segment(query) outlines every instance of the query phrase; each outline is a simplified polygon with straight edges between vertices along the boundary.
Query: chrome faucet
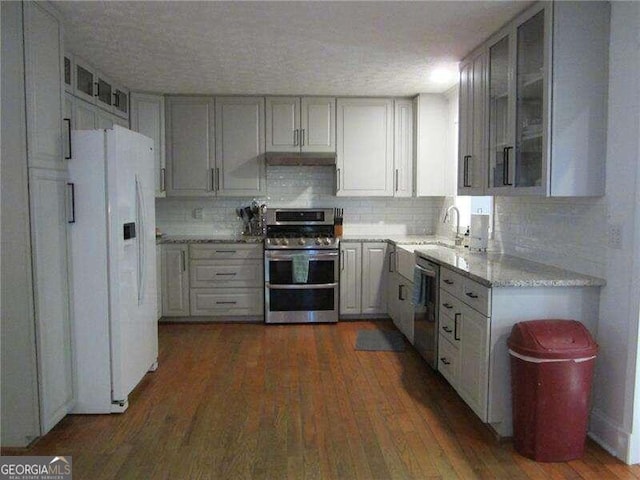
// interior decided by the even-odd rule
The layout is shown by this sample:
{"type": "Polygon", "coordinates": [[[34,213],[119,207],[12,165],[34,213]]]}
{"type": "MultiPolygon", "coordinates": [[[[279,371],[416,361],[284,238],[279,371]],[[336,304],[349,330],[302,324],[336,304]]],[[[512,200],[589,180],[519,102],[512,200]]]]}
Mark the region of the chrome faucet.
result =
{"type": "Polygon", "coordinates": [[[443,219],[443,223],[446,223],[452,210],[456,212],[456,226],[455,245],[458,246],[462,245],[463,241],[463,237],[460,234],[460,214],[459,210],[455,205],[451,205],[446,211],[445,215],[443,219]]]}

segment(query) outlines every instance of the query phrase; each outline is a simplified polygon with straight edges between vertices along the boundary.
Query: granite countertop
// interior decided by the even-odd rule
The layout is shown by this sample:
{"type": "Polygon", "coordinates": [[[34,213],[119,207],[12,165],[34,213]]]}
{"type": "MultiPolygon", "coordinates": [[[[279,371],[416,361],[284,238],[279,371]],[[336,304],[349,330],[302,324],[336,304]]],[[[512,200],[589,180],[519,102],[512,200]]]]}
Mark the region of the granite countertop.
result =
{"type": "Polygon", "coordinates": [[[508,255],[496,253],[478,253],[463,251],[459,248],[450,248],[437,245],[425,245],[413,249],[417,255],[449,268],[488,287],[577,287],[602,286],[606,284],[605,280],[595,277],[584,275],[557,267],[543,264],[508,255]]]}
{"type": "Polygon", "coordinates": [[[164,244],[176,244],[195,243],[199,244],[206,243],[210,243],[214,244],[219,243],[262,243],[264,237],[235,235],[209,235],[205,236],[201,235],[164,235],[157,238],[157,243],[164,244]]]}

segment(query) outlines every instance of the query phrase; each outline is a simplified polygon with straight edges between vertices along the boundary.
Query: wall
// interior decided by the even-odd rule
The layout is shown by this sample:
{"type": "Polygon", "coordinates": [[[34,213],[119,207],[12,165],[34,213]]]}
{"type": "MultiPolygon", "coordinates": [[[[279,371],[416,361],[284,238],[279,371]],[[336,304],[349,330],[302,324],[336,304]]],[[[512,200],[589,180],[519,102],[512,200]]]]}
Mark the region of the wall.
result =
{"type": "MultiPolygon", "coordinates": [[[[373,234],[434,234],[443,199],[439,197],[415,198],[371,198],[335,197],[335,169],[330,167],[270,166],[267,169],[267,195],[256,199],[261,202],[266,202],[269,208],[332,207],[344,208],[344,235],[373,234]]],[[[242,227],[242,221],[236,217],[235,208],[250,203],[252,198],[235,198],[185,199],[168,198],[156,200],[157,225],[163,233],[172,234],[210,235],[215,234],[240,234],[242,227]],[[202,220],[194,218],[193,210],[202,207],[202,220]]]]}
{"type": "Polygon", "coordinates": [[[40,432],[39,421],[34,321],[31,275],[29,222],[28,206],[24,82],[21,2],[1,2],[2,61],[1,108],[2,114],[0,167],[2,171],[1,182],[1,340],[1,398],[1,445],[6,446],[27,446],[40,432]]]}
{"type": "Polygon", "coordinates": [[[612,2],[609,80],[609,102],[606,171],[606,196],[602,198],[563,199],[495,197],[495,238],[491,246],[498,250],[604,278],[608,283],[602,290],[597,340],[600,347],[594,385],[590,435],[618,457],[633,463],[640,462],[640,420],[634,420],[634,411],[640,411],[640,374],[637,381],[638,324],[640,313],[639,277],[640,265],[640,227],[635,223],[640,221],[640,170],[639,161],[640,143],[640,2],[612,2]],[[617,247],[608,241],[608,226],[622,226],[621,246],[617,247]]]}

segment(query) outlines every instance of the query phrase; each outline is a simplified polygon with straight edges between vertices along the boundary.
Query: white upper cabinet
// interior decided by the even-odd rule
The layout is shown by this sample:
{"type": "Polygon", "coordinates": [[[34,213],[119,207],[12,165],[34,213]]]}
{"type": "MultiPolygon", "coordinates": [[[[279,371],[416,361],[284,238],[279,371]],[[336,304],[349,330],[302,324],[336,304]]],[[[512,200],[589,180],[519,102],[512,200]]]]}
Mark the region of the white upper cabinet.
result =
{"type": "Polygon", "coordinates": [[[217,97],[215,101],[216,108],[215,123],[215,189],[218,195],[227,196],[247,196],[264,194],[266,179],[264,156],[265,148],[264,121],[264,97],[217,97]]]}
{"type": "Polygon", "coordinates": [[[394,103],[392,99],[364,99],[342,98],[337,100],[337,196],[394,196],[394,164],[393,160],[394,146],[393,142],[394,126],[394,103]]]}
{"type": "Polygon", "coordinates": [[[28,163],[30,167],[39,167],[66,170],[62,144],[63,138],[63,70],[62,25],[56,13],[45,4],[33,2],[24,2],[25,71],[27,120],[28,163]]]}
{"type": "Polygon", "coordinates": [[[458,156],[458,195],[483,195],[485,191],[487,182],[487,164],[486,131],[487,124],[486,115],[487,91],[487,55],[485,49],[475,53],[462,63],[460,71],[459,98],[459,133],[458,156]]]}
{"type": "Polygon", "coordinates": [[[266,151],[273,152],[335,152],[335,97],[266,97],[266,151]]]}
{"type": "Polygon", "coordinates": [[[395,105],[394,170],[394,196],[399,197],[411,197],[413,194],[414,137],[414,123],[413,102],[410,100],[396,100],[395,105]]]}
{"type": "Polygon", "coordinates": [[[164,121],[165,108],[164,97],[159,95],[136,93],[131,93],[131,129],[153,139],[154,143],[155,177],[155,197],[164,197],[166,194],[166,175],[165,152],[165,119],[164,121]]]}
{"type": "MultiPolygon", "coordinates": [[[[604,194],[604,161],[606,157],[606,121],[609,23],[610,5],[606,2],[555,2],[537,4],[517,18],[487,42],[488,62],[488,118],[485,122],[485,132],[489,135],[485,145],[488,150],[488,193],[498,195],[595,196],[604,194]]],[[[474,168],[461,164],[462,176],[469,175],[474,168]]],[[[463,62],[463,83],[465,67],[469,64],[463,62]]]]}
{"type": "MultiPolygon", "coordinates": [[[[416,196],[453,196],[455,192],[455,186],[456,166],[453,160],[455,156],[452,138],[455,131],[455,123],[451,116],[449,100],[444,94],[427,94],[423,93],[414,98],[415,136],[415,168],[416,196]]],[[[397,150],[398,137],[396,134],[396,152],[397,150]]],[[[398,162],[398,157],[396,153],[396,166],[398,162]]]]}
{"type": "Polygon", "coordinates": [[[166,97],[166,130],[167,196],[215,196],[215,160],[214,99],[210,97],[166,97]]]}

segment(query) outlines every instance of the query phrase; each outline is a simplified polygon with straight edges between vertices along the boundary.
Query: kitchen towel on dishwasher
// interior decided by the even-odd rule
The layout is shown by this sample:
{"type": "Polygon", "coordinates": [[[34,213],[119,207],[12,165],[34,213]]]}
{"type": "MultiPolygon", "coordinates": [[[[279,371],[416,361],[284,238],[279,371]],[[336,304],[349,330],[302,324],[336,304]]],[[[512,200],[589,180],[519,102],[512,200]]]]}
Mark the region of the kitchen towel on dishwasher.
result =
{"type": "Polygon", "coordinates": [[[293,283],[306,284],[308,280],[309,264],[309,259],[308,255],[304,254],[294,254],[292,257],[292,269],[293,283]]]}
{"type": "Polygon", "coordinates": [[[425,291],[426,289],[426,284],[424,275],[420,271],[417,266],[414,269],[413,281],[414,285],[412,296],[412,305],[423,305],[426,300],[427,296],[425,291]]]}

